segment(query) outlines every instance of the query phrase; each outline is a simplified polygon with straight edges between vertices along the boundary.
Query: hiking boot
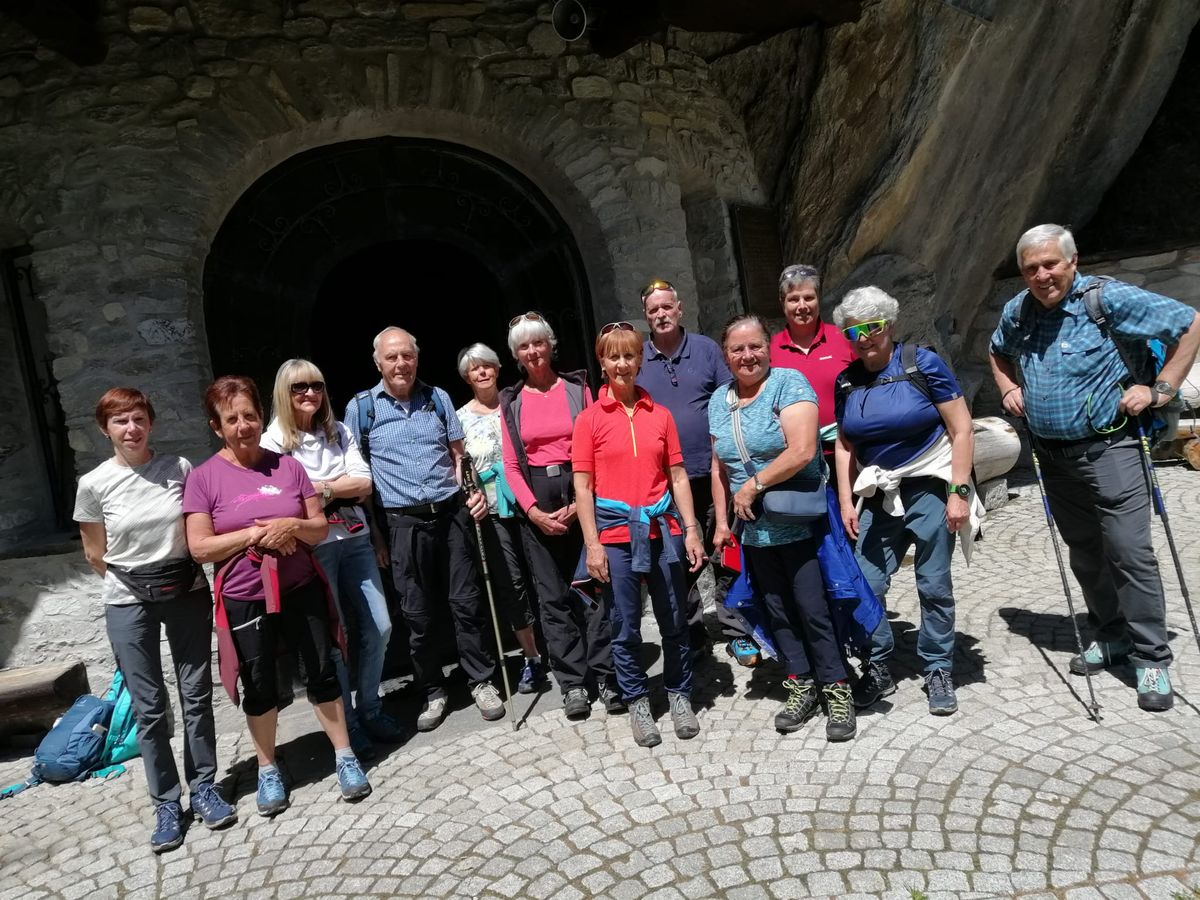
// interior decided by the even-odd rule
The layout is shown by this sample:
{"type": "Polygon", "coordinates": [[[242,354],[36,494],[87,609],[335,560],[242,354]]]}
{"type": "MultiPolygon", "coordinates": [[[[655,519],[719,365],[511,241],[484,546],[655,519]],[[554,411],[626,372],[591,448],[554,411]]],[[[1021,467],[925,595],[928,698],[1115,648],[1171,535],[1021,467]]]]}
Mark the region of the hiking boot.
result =
{"type": "Polygon", "coordinates": [[[811,678],[801,678],[789,676],[782,682],[789,696],[775,717],[774,726],[781,733],[790,733],[799,729],[807,720],[813,716],[820,706],[817,690],[811,678]]]}
{"type": "Polygon", "coordinates": [[[700,729],[699,724],[691,705],[690,698],[682,693],[668,692],[669,706],[676,736],[681,739],[686,740],[697,736],[700,729]]]}
{"type": "Polygon", "coordinates": [[[271,769],[259,772],[256,802],[258,814],[264,817],[272,817],[287,809],[290,804],[290,800],[278,769],[271,769]]]}
{"type": "Polygon", "coordinates": [[[371,793],[372,789],[360,762],[356,757],[336,757],[336,772],[342,799],[348,802],[355,802],[364,798],[371,793]]]}
{"type": "Polygon", "coordinates": [[[495,686],[489,682],[481,682],[471,689],[472,696],[484,719],[488,721],[495,721],[505,716],[505,706],[495,686]]]}
{"type": "Polygon", "coordinates": [[[358,723],[348,727],[348,732],[351,747],[357,757],[361,759],[373,759],[378,756],[378,752],[367,733],[358,723]]]}
{"type": "Polygon", "coordinates": [[[583,687],[568,689],[564,694],[564,714],[569,719],[580,719],[586,717],[590,711],[590,703],[588,699],[587,692],[583,687]]]}
{"type": "Polygon", "coordinates": [[[183,843],[184,815],[181,805],[173,800],[157,805],[155,825],[150,840],[150,845],[153,852],[159,854],[178,848],[183,843]]]}
{"type": "Polygon", "coordinates": [[[212,830],[218,829],[235,823],[238,818],[236,810],[222,798],[212,783],[205,783],[190,794],[190,808],[193,815],[198,815],[205,826],[212,830]]]}
{"type": "Polygon", "coordinates": [[[613,714],[625,712],[627,707],[622,698],[619,689],[606,681],[601,683],[598,689],[598,699],[605,708],[606,713],[613,714]]]}
{"type": "Polygon", "coordinates": [[[1132,649],[1132,643],[1125,639],[1115,641],[1105,641],[1095,640],[1079,655],[1072,656],[1069,662],[1069,670],[1074,674],[1086,674],[1095,673],[1125,661],[1132,649]]]}
{"type": "Polygon", "coordinates": [[[759,665],[762,659],[762,651],[755,642],[748,638],[735,638],[726,644],[726,653],[736,661],[740,666],[749,667],[755,667],[759,665]]]}
{"type": "Polygon", "coordinates": [[[428,698],[416,722],[417,730],[421,732],[432,731],[440,725],[446,714],[447,698],[443,696],[428,698]]]}
{"type": "Polygon", "coordinates": [[[821,691],[827,715],[826,735],[829,742],[838,742],[852,740],[856,735],[856,718],[851,689],[846,681],[822,685],[821,691]]]}
{"type": "Polygon", "coordinates": [[[1173,691],[1167,668],[1153,667],[1136,667],[1136,676],[1138,704],[1141,709],[1147,711],[1165,711],[1173,708],[1173,691]]]}
{"type": "MultiPolygon", "coordinates": [[[[400,744],[409,737],[409,730],[384,712],[376,715],[362,720],[362,728],[373,739],[385,744],[400,744]]],[[[363,758],[356,749],[356,756],[363,758]]]]}
{"type": "Polygon", "coordinates": [[[950,670],[945,668],[939,668],[925,675],[925,689],[928,695],[929,712],[933,715],[943,716],[950,715],[956,712],[958,708],[952,677],[950,670]]]}
{"type": "Polygon", "coordinates": [[[896,685],[892,675],[886,663],[881,661],[868,661],[865,666],[862,673],[852,688],[853,705],[859,709],[870,707],[884,697],[895,693],[896,685]]]}
{"type": "Polygon", "coordinates": [[[546,684],[546,677],[542,665],[539,660],[526,658],[517,687],[518,693],[525,694],[537,693],[546,684]]]}
{"type": "Polygon", "coordinates": [[[643,696],[629,703],[632,732],[636,743],[643,747],[652,747],[661,744],[661,736],[653,717],[648,696],[643,696]]]}

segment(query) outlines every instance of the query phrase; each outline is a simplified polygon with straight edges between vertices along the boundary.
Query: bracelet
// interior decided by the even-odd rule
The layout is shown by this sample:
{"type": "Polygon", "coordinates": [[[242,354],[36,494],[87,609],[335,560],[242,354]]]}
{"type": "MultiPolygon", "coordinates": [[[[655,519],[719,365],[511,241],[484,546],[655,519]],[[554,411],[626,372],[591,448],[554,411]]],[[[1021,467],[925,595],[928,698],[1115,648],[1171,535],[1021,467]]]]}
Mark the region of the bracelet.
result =
{"type": "Polygon", "coordinates": [[[692,529],[693,528],[698,529],[700,528],[699,524],[694,523],[692,524],[686,525],[684,530],[692,529]]]}
{"type": "Polygon", "coordinates": [[[1008,395],[1015,391],[1020,389],[1020,385],[1017,385],[1007,391],[1002,395],[1001,400],[1005,399],[1008,395]]]}

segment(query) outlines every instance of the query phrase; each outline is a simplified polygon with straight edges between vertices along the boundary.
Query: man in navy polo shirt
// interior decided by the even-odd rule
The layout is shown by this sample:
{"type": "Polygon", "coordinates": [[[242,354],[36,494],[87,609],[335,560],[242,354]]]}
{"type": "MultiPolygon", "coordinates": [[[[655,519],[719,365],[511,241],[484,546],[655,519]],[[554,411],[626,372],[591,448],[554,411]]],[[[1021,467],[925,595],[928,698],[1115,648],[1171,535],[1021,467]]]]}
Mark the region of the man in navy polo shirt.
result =
{"type": "Polygon", "coordinates": [[[391,326],[375,337],[373,359],[382,376],[380,383],[349,401],[344,420],[368,459],[373,483],[387,525],[388,547],[375,544],[382,563],[389,562],[410,638],[410,650],[416,687],[425,692],[426,703],[416,722],[420,731],[436,729],[446,714],[447,695],[435,637],[446,607],[440,597],[447,595],[461,665],[471,684],[471,693],[485,720],[502,718],[505,709],[493,682],[497,666],[485,642],[487,619],[472,540],[472,516],[481,520],[487,513],[486,497],[479,491],[464,505],[458,486],[458,464],[463,454],[463,431],[449,396],[439,388],[426,385],[417,378],[418,347],[411,333],[391,326]],[[360,417],[360,402],[370,405],[360,417]],[[362,422],[368,423],[364,440],[362,422]]]}
{"type": "MultiPolygon", "coordinates": [[[[643,348],[643,364],[636,382],[672,414],[678,431],[697,518],[703,517],[706,524],[706,543],[710,546],[715,521],[712,510],[711,472],[712,454],[708,420],[708,404],[714,390],[732,379],[720,348],[713,340],[703,335],[687,333],[681,325],[682,303],[674,287],[668,281],[654,280],[642,292],[643,307],[650,335],[643,348]]],[[[704,626],[700,593],[692,589],[700,573],[688,572],[688,604],[689,638],[694,652],[703,650],[710,643],[704,626]]],[[[725,610],[721,601],[728,584],[718,584],[717,612],[724,631],[730,637],[744,637],[744,630],[734,615],[725,610]]]]}

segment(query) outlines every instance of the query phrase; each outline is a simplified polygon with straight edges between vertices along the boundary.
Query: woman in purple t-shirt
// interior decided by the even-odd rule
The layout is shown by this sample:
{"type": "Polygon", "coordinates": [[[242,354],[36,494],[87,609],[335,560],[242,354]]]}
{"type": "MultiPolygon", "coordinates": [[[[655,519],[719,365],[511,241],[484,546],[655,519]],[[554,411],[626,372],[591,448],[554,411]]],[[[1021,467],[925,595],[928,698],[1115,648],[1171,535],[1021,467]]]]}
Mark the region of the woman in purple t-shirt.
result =
{"type": "Polygon", "coordinates": [[[351,748],[332,652],[337,620],[329,594],[313,563],[311,548],[327,536],[328,524],[309,477],[295,459],[260,448],[264,413],[255,383],[241,376],[225,376],[212,383],[204,396],[211,428],[224,440],[224,448],[192,472],[184,489],[183,505],[189,549],[197,562],[214,562],[217,572],[214,588],[222,681],[235,703],[240,676],[243,709],[259,763],[257,802],[259,814],[270,817],[286,809],[290,802],[275,761],[278,696],[276,669],[277,644],[281,638],[303,658],[307,692],[319,722],[334,746],[341,796],[348,801],[364,798],[372,790],[351,748]]]}

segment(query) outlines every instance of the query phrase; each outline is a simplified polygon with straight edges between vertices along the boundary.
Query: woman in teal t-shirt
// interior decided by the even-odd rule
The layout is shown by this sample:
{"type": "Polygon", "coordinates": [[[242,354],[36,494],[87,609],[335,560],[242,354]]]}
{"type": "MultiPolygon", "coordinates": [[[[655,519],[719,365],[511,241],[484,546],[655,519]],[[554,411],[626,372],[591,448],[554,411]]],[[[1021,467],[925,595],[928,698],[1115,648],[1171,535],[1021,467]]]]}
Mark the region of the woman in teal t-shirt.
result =
{"type": "Polygon", "coordinates": [[[851,740],[857,733],[845,661],[835,632],[817,558],[817,544],[808,526],[769,522],[763,514],[759,495],[768,488],[791,480],[820,477],[817,396],[803,375],[790,369],[771,369],[769,361],[769,331],[758,316],[738,316],[731,320],[722,334],[722,347],[735,380],[714,392],[709,405],[709,419],[715,459],[713,493],[717,525],[714,542],[719,549],[731,537],[726,513],[731,496],[734,513],[743,525],[741,537],[752,583],[762,597],[787,676],[784,683],[788,698],[774,720],[779,732],[795,732],[824,704],[828,715],[827,738],[832,741],[851,740]],[[746,452],[756,473],[748,475],[734,436],[733,417],[738,412],[746,452]]]}

